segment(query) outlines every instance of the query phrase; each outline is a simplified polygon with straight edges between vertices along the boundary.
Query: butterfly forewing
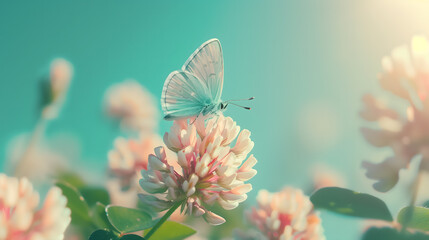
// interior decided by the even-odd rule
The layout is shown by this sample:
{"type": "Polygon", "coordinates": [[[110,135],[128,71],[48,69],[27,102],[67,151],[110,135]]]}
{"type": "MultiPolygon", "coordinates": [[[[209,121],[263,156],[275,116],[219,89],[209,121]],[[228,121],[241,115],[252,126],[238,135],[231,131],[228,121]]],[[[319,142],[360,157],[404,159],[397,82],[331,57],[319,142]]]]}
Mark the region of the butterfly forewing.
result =
{"type": "Polygon", "coordinates": [[[221,45],[218,39],[212,39],[202,44],[192,55],[191,55],[182,68],[183,71],[186,71],[191,73],[205,83],[206,86],[210,93],[210,97],[214,103],[219,103],[221,98],[223,83],[224,68],[223,63],[223,59],[221,45]]]}
{"type": "Polygon", "coordinates": [[[161,98],[161,105],[166,116],[165,119],[176,119],[198,115],[202,110],[206,104],[211,102],[209,95],[209,91],[204,83],[194,75],[188,72],[173,71],[167,78],[165,82],[161,98]]]}

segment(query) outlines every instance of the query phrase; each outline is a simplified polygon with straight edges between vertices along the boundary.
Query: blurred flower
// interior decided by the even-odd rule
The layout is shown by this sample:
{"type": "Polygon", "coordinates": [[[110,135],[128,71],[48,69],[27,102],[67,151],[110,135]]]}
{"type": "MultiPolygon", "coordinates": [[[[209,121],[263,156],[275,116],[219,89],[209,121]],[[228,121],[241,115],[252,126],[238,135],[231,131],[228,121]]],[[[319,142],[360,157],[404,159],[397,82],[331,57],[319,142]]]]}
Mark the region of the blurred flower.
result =
{"type": "Polygon", "coordinates": [[[117,176],[122,178],[126,183],[125,185],[128,185],[131,179],[141,172],[140,171],[147,168],[148,160],[149,155],[153,153],[155,147],[164,145],[161,138],[158,134],[142,134],[138,140],[128,140],[122,137],[118,137],[114,142],[115,148],[108,153],[109,165],[110,171],[114,173],[117,176]]]}
{"type": "MultiPolygon", "coordinates": [[[[259,231],[253,228],[249,229],[235,229],[233,233],[234,237],[233,239],[238,240],[267,240],[267,238],[259,231]]],[[[194,240],[193,238],[192,240],[194,240]]]]}
{"type": "Polygon", "coordinates": [[[154,132],[152,131],[158,127],[158,119],[159,113],[153,97],[150,92],[137,82],[134,80],[127,80],[112,86],[105,92],[105,104],[108,113],[112,116],[120,119],[122,127],[134,130],[154,132]]]}
{"type": "Polygon", "coordinates": [[[64,59],[59,58],[52,61],[51,66],[50,75],[52,94],[53,92],[53,98],[56,99],[62,95],[65,94],[69,86],[69,84],[73,74],[73,70],[71,65],[68,61],[64,59]]]}
{"type": "Polygon", "coordinates": [[[249,221],[254,225],[270,240],[275,240],[279,239],[284,240],[324,240],[323,229],[321,225],[321,220],[316,212],[313,211],[313,207],[308,197],[303,194],[301,190],[287,187],[281,191],[276,193],[270,193],[265,190],[259,190],[257,198],[258,206],[251,211],[248,215],[249,221]]]}
{"type": "Polygon", "coordinates": [[[231,118],[222,115],[211,119],[206,122],[204,118],[200,116],[192,123],[188,123],[188,120],[179,120],[174,122],[170,131],[164,135],[164,141],[167,147],[177,154],[177,161],[181,168],[176,171],[168,162],[164,147],[155,148],[155,155],[149,155],[148,169],[142,171],[141,187],[148,193],[162,195],[163,197],[141,194],[141,200],[159,211],[165,210],[178,203],[182,202],[182,208],[188,215],[197,216],[203,216],[208,223],[215,225],[221,224],[226,221],[221,217],[207,210],[203,205],[217,202],[226,210],[234,209],[247,198],[246,193],[252,189],[252,185],[243,183],[251,178],[257,173],[252,167],[257,163],[252,154],[246,161],[247,154],[252,150],[254,144],[250,139],[250,133],[247,129],[240,132],[240,128],[231,118]],[[235,145],[231,144],[235,139],[235,145]]]}
{"type": "Polygon", "coordinates": [[[107,181],[106,187],[109,193],[110,199],[111,204],[121,206],[123,207],[134,208],[137,206],[138,198],[137,199],[138,190],[135,186],[131,186],[130,188],[124,190],[122,187],[122,184],[119,179],[112,179],[107,181]]]}
{"type": "Polygon", "coordinates": [[[344,187],[345,183],[344,177],[338,172],[327,166],[319,164],[315,165],[312,172],[313,180],[313,191],[321,188],[330,187],[344,187]]]}
{"type": "Polygon", "coordinates": [[[73,73],[73,68],[71,64],[67,60],[60,58],[53,60],[50,67],[50,78],[49,91],[45,91],[49,96],[47,101],[47,105],[43,108],[42,117],[46,119],[52,119],[57,117],[60,109],[65,99],[73,73]]]}
{"type": "Polygon", "coordinates": [[[60,240],[64,238],[64,233],[71,220],[70,216],[71,212],[66,206],[67,199],[62,194],[60,189],[56,187],[50,189],[46,197],[44,204],[40,210],[35,210],[39,203],[39,197],[38,193],[34,191],[31,183],[25,178],[19,179],[0,174],[0,213],[0,240],[10,239],[23,240],[41,239],[60,240]]]}
{"type": "Polygon", "coordinates": [[[17,136],[11,140],[7,148],[7,160],[6,162],[13,170],[15,177],[25,177],[29,179],[34,183],[39,183],[44,182],[50,178],[54,177],[58,172],[67,169],[68,165],[68,160],[64,153],[60,150],[66,146],[70,149],[76,150],[76,142],[66,137],[56,137],[49,142],[39,140],[30,144],[30,142],[33,138],[26,134],[22,134],[17,136]]]}
{"type": "Polygon", "coordinates": [[[411,47],[403,46],[393,49],[391,56],[383,57],[382,64],[384,71],[379,77],[381,86],[386,90],[403,100],[407,103],[406,109],[398,111],[389,107],[378,98],[368,94],[363,97],[364,109],[360,114],[362,118],[370,122],[374,122],[378,124],[379,128],[371,128],[363,127],[361,130],[363,135],[369,143],[376,147],[390,147],[393,151],[393,156],[386,158],[383,162],[379,163],[363,162],[363,167],[367,169],[366,176],[377,181],[374,185],[375,189],[382,192],[388,191],[395,186],[399,178],[399,171],[404,168],[408,168],[410,161],[419,154],[422,158],[421,169],[429,168],[429,147],[428,143],[429,137],[429,101],[428,97],[429,89],[429,46],[427,40],[419,36],[412,38],[411,47]]]}
{"type": "MultiPolygon", "coordinates": [[[[109,167],[114,176],[113,178],[107,181],[107,187],[111,200],[111,204],[133,208],[137,206],[138,199],[137,195],[140,193],[145,193],[139,186],[138,182],[141,177],[141,170],[146,170],[147,168],[149,155],[153,153],[155,148],[161,146],[165,146],[161,138],[158,134],[141,134],[138,140],[128,140],[119,136],[115,141],[115,148],[109,152],[108,156],[109,160],[109,167]]],[[[175,168],[179,167],[175,154],[168,150],[166,150],[169,161],[169,164],[175,168]]],[[[183,220],[183,217],[178,210],[171,217],[172,220],[183,220]]]]}

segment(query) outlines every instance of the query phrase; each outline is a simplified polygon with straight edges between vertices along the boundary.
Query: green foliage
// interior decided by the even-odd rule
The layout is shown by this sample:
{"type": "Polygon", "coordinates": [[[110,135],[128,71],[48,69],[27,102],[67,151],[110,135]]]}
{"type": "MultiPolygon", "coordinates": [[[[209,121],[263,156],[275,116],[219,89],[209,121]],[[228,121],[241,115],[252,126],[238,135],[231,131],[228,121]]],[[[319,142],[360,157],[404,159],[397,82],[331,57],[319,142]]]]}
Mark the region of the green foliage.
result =
{"type": "Polygon", "coordinates": [[[59,173],[57,177],[56,176],[57,182],[66,183],[76,188],[77,189],[79,189],[87,185],[83,178],[77,174],[73,172],[63,172],[59,173]]]}
{"type": "Polygon", "coordinates": [[[328,187],[320,189],[313,194],[310,198],[315,208],[324,209],[344,215],[363,218],[370,219],[377,219],[389,221],[393,221],[393,218],[386,205],[382,200],[374,196],[367,194],[355,192],[351,190],[337,187],[328,187]]]}
{"type": "Polygon", "coordinates": [[[125,235],[118,239],[121,240],[144,240],[144,238],[140,236],[133,234],[127,234],[129,235],[125,235]]]}
{"type": "Polygon", "coordinates": [[[105,207],[106,209],[106,206],[98,202],[92,209],[92,219],[96,226],[102,229],[114,229],[112,225],[110,223],[107,217],[105,207]]]}
{"type": "Polygon", "coordinates": [[[101,204],[108,205],[110,202],[110,198],[108,193],[106,189],[99,187],[88,186],[84,186],[80,188],[79,189],[79,190],[82,195],[89,206],[93,206],[98,202],[103,203],[101,204]]]}
{"type": "Polygon", "coordinates": [[[118,239],[116,238],[109,238],[109,236],[115,236],[119,234],[108,220],[104,204],[108,204],[110,201],[107,191],[101,188],[85,186],[83,181],[82,181],[73,174],[68,174],[69,178],[64,178],[64,174],[62,179],[66,179],[71,180],[72,183],[77,185],[73,186],[68,183],[60,182],[56,184],[62,191],[64,196],[67,198],[67,206],[71,211],[72,224],[79,229],[81,233],[87,236],[92,232],[90,239],[118,239]],[[75,186],[80,186],[81,191],[78,190],[75,186]],[[96,230],[98,229],[106,229],[104,230],[96,230]],[[93,232],[94,230],[98,231],[93,232]]]}
{"type": "MultiPolygon", "coordinates": [[[[159,240],[181,240],[186,238],[196,233],[197,232],[193,229],[185,225],[176,222],[170,221],[166,221],[151,237],[150,239],[159,240]]],[[[146,231],[149,232],[150,230],[146,231]]]]}
{"type": "Polygon", "coordinates": [[[427,235],[423,233],[417,232],[413,233],[407,232],[401,232],[396,229],[387,227],[383,227],[385,228],[371,228],[363,234],[362,240],[425,240],[429,239],[429,235],[427,235]]]}
{"type": "Polygon", "coordinates": [[[89,240],[115,240],[119,239],[118,236],[117,236],[109,231],[100,229],[95,231],[90,235],[89,240]]]}
{"type": "Polygon", "coordinates": [[[86,225],[91,222],[91,219],[89,213],[89,209],[88,205],[85,201],[81,194],[72,186],[66,183],[57,183],[56,186],[57,186],[62,190],[63,194],[67,199],[67,206],[71,211],[72,224],[79,225],[86,225]]]}
{"type": "Polygon", "coordinates": [[[103,229],[100,229],[95,231],[90,235],[89,240],[144,240],[144,238],[140,236],[134,234],[130,234],[121,236],[118,236],[114,234],[107,230],[103,229]]]}
{"type": "Polygon", "coordinates": [[[408,227],[421,230],[424,231],[429,231],[429,209],[424,207],[406,207],[402,209],[401,209],[397,217],[397,221],[402,224],[406,224],[407,226],[408,227]]]}
{"type": "Polygon", "coordinates": [[[156,222],[152,221],[151,215],[144,211],[139,209],[134,209],[117,206],[107,206],[106,210],[109,221],[121,234],[134,232],[144,230],[152,227],[156,222]]]}

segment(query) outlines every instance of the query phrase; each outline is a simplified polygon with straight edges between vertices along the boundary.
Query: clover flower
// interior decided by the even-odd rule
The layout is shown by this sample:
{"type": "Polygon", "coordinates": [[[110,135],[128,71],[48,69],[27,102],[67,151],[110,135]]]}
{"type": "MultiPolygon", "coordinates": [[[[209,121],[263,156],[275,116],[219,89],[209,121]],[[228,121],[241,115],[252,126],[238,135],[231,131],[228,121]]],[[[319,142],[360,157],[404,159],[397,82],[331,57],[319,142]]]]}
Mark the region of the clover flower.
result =
{"type": "Polygon", "coordinates": [[[395,186],[399,179],[399,171],[408,167],[411,160],[418,155],[422,157],[421,168],[429,168],[429,141],[429,100],[428,96],[429,90],[429,45],[426,39],[422,37],[417,36],[412,39],[411,47],[403,46],[393,49],[391,56],[383,57],[382,64],[384,72],[379,77],[380,83],[383,88],[407,104],[404,109],[394,109],[389,106],[379,98],[369,94],[364,96],[363,100],[364,104],[364,109],[360,114],[362,118],[369,122],[378,124],[378,127],[363,127],[361,130],[363,135],[369,143],[376,147],[390,147],[393,151],[393,155],[387,158],[382,163],[372,163],[367,161],[363,162],[363,167],[367,169],[366,176],[377,181],[374,185],[375,189],[382,192],[386,192],[395,186]]]}
{"type": "Polygon", "coordinates": [[[288,187],[277,193],[270,193],[265,190],[259,190],[257,197],[258,206],[251,211],[247,216],[249,221],[255,226],[270,240],[324,240],[323,229],[321,225],[321,220],[318,215],[313,209],[312,204],[307,196],[305,196],[301,190],[288,187]]]}
{"type": "Polygon", "coordinates": [[[221,115],[205,121],[204,117],[200,116],[195,120],[178,120],[174,122],[169,132],[164,135],[164,142],[168,148],[177,154],[177,160],[179,167],[175,168],[168,162],[165,147],[159,147],[155,149],[155,154],[149,156],[148,169],[142,171],[141,187],[148,193],[158,195],[150,195],[144,194],[140,195],[141,200],[159,211],[165,210],[179,203],[184,211],[189,215],[196,216],[203,216],[208,223],[218,225],[226,222],[223,218],[206,209],[203,205],[217,203],[225,209],[230,210],[235,208],[248,197],[246,193],[252,189],[251,184],[245,183],[255,175],[257,170],[251,169],[257,162],[253,155],[246,159],[254,144],[250,139],[250,132],[246,130],[241,130],[231,118],[221,115]]]}
{"type": "Polygon", "coordinates": [[[114,142],[115,148],[108,152],[109,166],[110,170],[117,176],[124,178],[128,180],[133,177],[137,174],[143,169],[147,169],[148,160],[148,156],[152,153],[156,147],[163,145],[161,137],[157,134],[141,134],[138,140],[132,139],[126,139],[122,137],[118,137],[114,142]]]}
{"type": "MultiPolygon", "coordinates": [[[[139,186],[138,182],[141,177],[140,171],[147,168],[149,155],[153,153],[155,148],[159,146],[164,146],[162,139],[158,134],[141,134],[138,139],[126,139],[122,137],[118,137],[115,141],[115,148],[110,151],[108,155],[109,163],[109,169],[114,176],[106,182],[106,187],[108,190],[112,204],[132,208],[137,206],[138,199],[137,195],[140,193],[145,193],[139,186]]],[[[169,159],[169,163],[174,167],[178,167],[177,160],[174,153],[167,149],[167,155],[169,159]]],[[[180,215],[180,211],[176,211],[170,218],[174,220],[183,220],[183,216],[180,215]]]]}
{"type": "Polygon", "coordinates": [[[19,179],[0,174],[0,240],[12,239],[21,240],[34,240],[39,239],[60,240],[64,238],[64,233],[71,220],[70,216],[71,212],[66,206],[67,199],[62,194],[60,189],[56,187],[51,188],[47,194],[45,201],[41,209],[35,210],[39,204],[39,197],[38,193],[34,191],[32,184],[25,178],[19,179]]]}
{"type": "Polygon", "coordinates": [[[153,130],[157,128],[158,124],[158,119],[159,113],[152,94],[136,81],[134,80],[127,80],[123,82],[113,85],[106,91],[105,98],[105,103],[107,111],[111,116],[118,118],[121,122],[121,126],[128,129],[153,132],[153,130]]]}
{"type": "Polygon", "coordinates": [[[147,169],[148,157],[153,151],[155,147],[163,145],[162,138],[157,134],[142,134],[138,139],[126,139],[122,137],[118,137],[114,142],[114,149],[110,150],[108,154],[110,172],[113,174],[113,178],[108,181],[106,185],[110,195],[112,203],[118,205],[126,207],[133,207],[137,206],[137,200],[138,202],[137,194],[142,191],[138,186],[138,181],[141,177],[140,172],[143,169],[147,169]]]}

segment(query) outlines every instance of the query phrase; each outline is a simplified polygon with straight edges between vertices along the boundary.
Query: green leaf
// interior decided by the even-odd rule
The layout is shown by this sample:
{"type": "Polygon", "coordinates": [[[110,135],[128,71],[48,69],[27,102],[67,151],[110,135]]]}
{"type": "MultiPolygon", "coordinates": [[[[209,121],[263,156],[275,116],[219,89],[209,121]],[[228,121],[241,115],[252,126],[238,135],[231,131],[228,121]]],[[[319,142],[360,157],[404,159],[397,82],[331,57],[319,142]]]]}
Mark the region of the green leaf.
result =
{"type": "Polygon", "coordinates": [[[67,199],[67,206],[71,211],[71,213],[72,223],[78,225],[86,225],[91,222],[91,219],[89,213],[89,208],[87,204],[84,199],[76,189],[70,185],[66,183],[57,183],[56,186],[57,186],[61,189],[63,194],[67,199]]]}
{"type": "MultiPolygon", "coordinates": [[[[192,235],[196,233],[197,232],[193,229],[185,225],[176,222],[170,221],[166,221],[151,237],[150,239],[161,240],[181,240],[192,235]]],[[[148,233],[150,230],[146,231],[144,233],[148,233]]]]}
{"type": "Polygon", "coordinates": [[[98,202],[92,209],[92,219],[95,225],[96,224],[98,228],[105,229],[113,229],[114,231],[114,228],[110,223],[107,217],[107,214],[105,208],[106,208],[105,205],[102,204],[98,202]]]}
{"type": "Polygon", "coordinates": [[[363,218],[370,219],[377,219],[389,221],[393,221],[393,218],[386,205],[381,199],[368,194],[360,193],[347,189],[335,187],[329,187],[320,189],[313,194],[310,199],[315,208],[324,209],[344,215],[363,218]]]}
{"type": "Polygon", "coordinates": [[[61,172],[57,177],[57,182],[67,183],[68,184],[78,189],[86,185],[86,184],[82,177],[77,174],[73,172],[61,172]]]}
{"type": "Polygon", "coordinates": [[[398,214],[397,219],[399,223],[403,224],[405,223],[408,227],[421,230],[424,231],[429,231],[429,210],[428,208],[420,207],[404,207],[406,208],[402,208],[398,214]]]}
{"type": "Polygon", "coordinates": [[[144,211],[139,209],[134,209],[117,206],[109,206],[106,208],[107,216],[110,222],[119,232],[124,233],[129,233],[144,230],[152,227],[154,224],[150,215],[144,211]]]}
{"type": "Polygon", "coordinates": [[[89,206],[93,206],[98,202],[103,203],[101,204],[108,205],[110,202],[110,198],[108,193],[106,189],[100,187],[96,187],[86,186],[79,189],[80,192],[85,199],[89,206]]]}
{"type": "Polygon", "coordinates": [[[404,232],[402,233],[397,230],[393,228],[386,227],[382,228],[378,228],[374,227],[365,232],[362,238],[362,240],[425,240],[429,239],[429,235],[423,234],[425,233],[415,232],[416,233],[404,232]]]}
{"type": "Polygon", "coordinates": [[[118,240],[118,237],[114,234],[109,231],[100,229],[95,231],[90,235],[89,240],[118,240]]]}
{"type": "Polygon", "coordinates": [[[144,240],[144,238],[140,236],[132,234],[127,234],[129,235],[125,235],[120,238],[120,240],[144,240]]]}

